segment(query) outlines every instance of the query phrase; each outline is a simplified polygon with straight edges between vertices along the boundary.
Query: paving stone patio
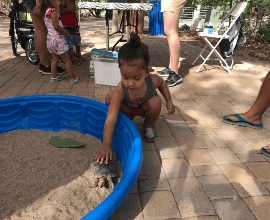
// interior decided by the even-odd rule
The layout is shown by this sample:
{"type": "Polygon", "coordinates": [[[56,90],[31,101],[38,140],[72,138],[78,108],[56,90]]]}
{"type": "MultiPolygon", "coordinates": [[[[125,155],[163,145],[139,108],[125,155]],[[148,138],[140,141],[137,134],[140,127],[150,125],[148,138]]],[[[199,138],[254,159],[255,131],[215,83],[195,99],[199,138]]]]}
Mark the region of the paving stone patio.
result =
{"type": "MultiPolygon", "coordinates": [[[[203,60],[198,60],[193,67],[192,64],[201,49],[191,45],[181,42],[181,66],[179,71],[185,77],[182,83],[170,89],[173,102],[176,107],[176,113],[167,117],[165,105],[163,105],[161,114],[156,124],[158,137],[155,143],[143,143],[143,162],[141,172],[134,188],[123,203],[110,218],[110,220],[151,220],[155,219],[214,220],[249,220],[256,219],[265,220],[270,219],[270,158],[260,154],[260,148],[270,142],[270,109],[267,110],[263,117],[264,128],[260,130],[232,126],[222,122],[222,117],[227,114],[240,113],[249,109],[256,97],[265,76],[270,69],[270,65],[266,63],[250,62],[237,58],[231,76],[222,69],[214,58],[205,65],[198,74],[196,71],[203,60]]],[[[89,78],[89,64],[92,48],[105,48],[105,19],[86,21],[81,22],[81,35],[89,45],[83,48],[82,54],[86,57],[86,61],[80,65],[74,67],[75,74],[82,78],[82,82],[74,85],[70,84],[68,80],[55,83],[49,83],[50,76],[39,73],[38,67],[29,63],[23,50],[19,47],[20,57],[15,57],[12,53],[11,45],[8,35],[9,22],[1,22],[0,30],[3,34],[0,44],[0,98],[30,95],[43,95],[60,94],[84,97],[103,102],[107,92],[114,90],[114,87],[94,84],[94,79],[89,78]]],[[[149,46],[152,69],[161,70],[169,63],[169,54],[166,36],[151,36],[144,34],[140,37],[149,46]]],[[[134,121],[141,135],[143,119],[137,117],[134,121]]],[[[120,37],[116,35],[110,39],[110,47],[120,37]]]]}

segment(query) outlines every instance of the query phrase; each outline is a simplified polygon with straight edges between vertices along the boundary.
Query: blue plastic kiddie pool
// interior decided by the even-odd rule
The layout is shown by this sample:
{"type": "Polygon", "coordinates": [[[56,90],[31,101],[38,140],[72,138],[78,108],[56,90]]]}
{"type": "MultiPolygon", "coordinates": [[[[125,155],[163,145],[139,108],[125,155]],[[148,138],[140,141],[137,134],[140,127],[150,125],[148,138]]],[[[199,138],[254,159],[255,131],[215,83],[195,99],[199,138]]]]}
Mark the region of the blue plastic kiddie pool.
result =
{"type": "MultiPolygon", "coordinates": [[[[38,95],[34,96],[28,96],[0,99],[0,134],[14,130],[21,129],[27,130],[30,129],[36,129],[44,131],[52,131],[56,132],[64,130],[77,131],[83,134],[89,134],[103,141],[103,129],[107,114],[108,106],[97,101],[85,98],[73,96],[55,95],[38,95]]],[[[112,144],[112,148],[118,159],[121,163],[123,173],[121,180],[114,188],[113,192],[97,207],[83,218],[83,220],[101,220],[108,219],[112,214],[121,204],[130,192],[134,185],[140,172],[142,160],[142,148],[140,135],[136,127],[129,118],[120,112],[115,128],[112,144]]]]}

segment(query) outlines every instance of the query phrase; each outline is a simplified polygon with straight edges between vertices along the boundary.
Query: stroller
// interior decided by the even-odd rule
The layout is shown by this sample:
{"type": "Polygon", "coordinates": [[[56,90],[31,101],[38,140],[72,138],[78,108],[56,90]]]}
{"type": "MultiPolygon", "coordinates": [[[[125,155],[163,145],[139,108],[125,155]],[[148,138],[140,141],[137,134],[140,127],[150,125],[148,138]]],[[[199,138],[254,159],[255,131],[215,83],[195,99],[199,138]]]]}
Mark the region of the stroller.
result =
{"type": "Polygon", "coordinates": [[[9,36],[11,37],[11,41],[13,53],[16,56],[18,56],[17,50],[17,46],[19,43],[24,50],[25,50],[26,56],[30,63],[37,65],[40,61],[38,53],[35,44],[34,39],[34,35],[35,35],[33,23],[31,19],[31,17],[25,6],[23,2],[19,3],[19,0],[11,0],[12,4],[11,9],[10,13],[9,11],[10,23],[9,36]]]}

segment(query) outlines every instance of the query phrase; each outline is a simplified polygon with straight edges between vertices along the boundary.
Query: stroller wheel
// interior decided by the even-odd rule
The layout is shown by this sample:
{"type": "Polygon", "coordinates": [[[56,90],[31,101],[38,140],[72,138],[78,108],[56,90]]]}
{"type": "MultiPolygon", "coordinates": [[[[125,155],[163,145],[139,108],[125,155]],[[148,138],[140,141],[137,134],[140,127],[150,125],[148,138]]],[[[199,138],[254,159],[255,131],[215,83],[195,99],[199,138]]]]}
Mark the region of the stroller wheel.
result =
{"type": "Polygon", "coordinates": [[[12,39],[11,37],[11,41],[13,53],[15,56],[19,56],[17,52],[17,46],[18,42],[16,38],[14,38],[12,39]]]}
{"type": "Polygon", "coordinates": [[[9,36],[11,37],[11,41],[13,53],[16,56],[18,56],[17,51],[17,47],[18,41],[15,35],[16,35],[15,27],[16,17],[15,8],[13,5],[12,10],[12,12],[11,10],[9,15],[10,17],[10,23],[9,36]]]}
{"type": "Polygon", "coordinates": [[[40,59],[36,48],[35,43],[33,39],[29,39],[26,43],[25,48],[26,56],[30,63],[31,63],[35,65],[37,65],[40,61],[40,59]]]}

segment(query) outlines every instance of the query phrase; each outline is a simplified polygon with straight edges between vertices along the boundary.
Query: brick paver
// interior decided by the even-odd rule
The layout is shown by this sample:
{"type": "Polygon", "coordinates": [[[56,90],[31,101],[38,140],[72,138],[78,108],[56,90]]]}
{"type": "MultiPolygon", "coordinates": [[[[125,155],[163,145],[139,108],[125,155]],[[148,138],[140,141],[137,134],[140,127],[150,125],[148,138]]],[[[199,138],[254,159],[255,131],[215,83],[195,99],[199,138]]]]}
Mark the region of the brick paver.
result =
{"type": "Polygon", "coordinates": [[[216,146],[213,142],[209,137],[208,135],[188,135],[184,136],[177,136],[176,139],[179,145],[182,150],[187,149],[205,148],[215,148],[216,146]]]}
{"type": "MultiPolygon", "coordinates": [[[[192,63],[202,49],[181,41],[181,66],[179,71],[184,77],[183,83],[169,88],[177,112],[168,117],[163,96],[161,98],[163,103],[161,114],[156,124],[156,132],[158,137],[155,143],[142,143],[143,151],[143,163],[137,183],[122,204],[109,219],[112,220],[181,219],[188,220],[238,220],[269,219],[269,203],[270,181],[269,171],[270,158],[260,154],[260,148],[270,143],[270,109],[266,111],[263,118],[264,129],[260,130],[240,127],[227,124],[222,121],[223,115],[238,113],[248,110],[253,103],[259,91],[263,79],[270,68],[269,64],[237,59],[230,75],[218,65],[218,60],[211,59],[199,73],[195,72],[203,60],[199,59],[193,67],[192,63]]],[[[84,97],[103,102],[107,93],[116,87],[97,85],[89,76],[89,62],[91,58],[91,48],[105,49],[105,20],[100,20],[83,21],[81,25],[81,34],[85,41],[92,44],[83,47],[82,53],[86,59],[81,65],[74,67],[74,73],[83,79],[81,83],[72,86],[68,79],[55,83],[49,83],[50,76],[44,76],[38,72],[38,67],[29,63],[23,50],[18,46],[20,57],[13,56],[8,34],[9,22],[1,22],[0,30],[5,33],[0,43],[0,98],[30,95],[70,95],[84,97]]],[[[155,70],[162,70],[169,62],[168,42],[165,36],[151,36],[144,34],[140,37],[149,47],[151,59],[151,67],[155,70]]],[[[143,119],[138,117],[133,120],[141,135],[143,133],[143,119]]],[[[119,36],[110,37],[110,45],[117,41],[119,36]]]]}
{"type": "Polygon", "coordinates": [[[240,198],[236,198],[238,199],[226,199],[216,200],[212,201],[213,204],[218,215],[221,220],[254,220],[256,219],[254,215],[243,200],[240,198]]]}
{"type": "Polygon", "coordinates": [[[269,210],[270,202],[270,197],[268,196],[256,196],[258,197],[253,197],[245,198],[244,200],[248,206],[254,214],[257,219],[260,220],[268,219],[270,214],[270,208],[269,210]]]}
{"type": "Polygon", "coordinates": [[[140,181],[142,179],[153,179],[165,177],[165,174],[161,165],[161,163],[157,154],[155,151],[145,151],[144,154],[144,158],[141,170],[139,177],[140,181]]]}
{"type": "Polygon", "coordinates": [[[169,183],[181,213],[181,216],[184,218],[196,216],[212,215],[216,214],[215,213],[214,209],[210,201],[205,192],[202,188],[197,178],[193,177],[187,177],[185,178],[177,178],[169,179],[169,183]]]}
{"type": "Polygon", "coordinates": [[[174,137],[157,137],[158,141],[156,141],[154,145],[155,145],[157,152],[161,159],[170,158],[175,158],[179,157],[184,158],[183,152],[181,150],[179,146],[174,137]]]}
{"type": "Polygon", "coordinates": [[[158,178],[160,179],[156,179],[144,180],[138,181],[138,188],[140,193],[147,192],[149,192],[159,190],[166,191],[170,191],[170,187],[167,178],[158,178]]]}
{"type": "Polygon", "coordinates": [[[175,199],[171,191],[156,191],[152,192],[149,192],[141,193],[140,198],[141,196],[141,202],[143,210],[144,218],[148,220],[157,219],[167,219],[180,218],[180,213],[175,202],[175,199]]]}
{"type": "Polygon", "coordinates": [[[229,164],[227,165],[221,165],[220,167],[223,172],[225,175],[233,185],[234,187],[238,192],[241,197],[246,197],[264,195],[268,195],[269,193],[268,191],[259,180],[254,175],[244,164],[229,164]]]}
{"type": "Polygon", "coordinates": [[[192,170],[189,164],[186,159],[180,158],[173,158],[169,159],[163,159],[162,162],[162,166],[165,172],[167,178],[171,178],[184,177],[192,176],[194,175],[192,170]]]}
{"type": "Polygon", "coordinates": [[[270,163],[266,162],[254,162],[252,163],[247,163],[245,164],[254,174],[261,182],[270,182],[270,171],[269,173],[270,167],[270,163]]]}
{"type": "Polygon", "coordinates": [[[211,165],[215,165],[215,162],[211,156],[207,151],[206,149],[195,149],[191,150],[184,150],[183,152],[188,161],[191,166],[200,166],[211,165]]]}
{"type": "Polygon", "coordinates": [[[198,179],[202,185],[206,192],[206,193],[210,199],[211,200],[219,199],[232,198],[237,198],[238,195],[236,191],[228,180],[224,175],[212,175],[208,176],[202,176],[198,177],[198,179]]]}
{"type": "Polygon", "coordinates": [[[196,166],[192,167],[193,171],[196,176],[200,176],[215,175],[222,174],[222,172],[219,167],[220,166],[210,165],[205,165],[207,166],[203,165],[205,166],[196,166]]]}
{"type": "Polygon", "coordinates": [[[140,199],[141,198],[137,195],[139,194],[130,193],[127,197],[123,203],[113,214],[109,219],[112,220],[124,220],[129,219],[140,220],[144,220],[140,199]]]}

